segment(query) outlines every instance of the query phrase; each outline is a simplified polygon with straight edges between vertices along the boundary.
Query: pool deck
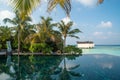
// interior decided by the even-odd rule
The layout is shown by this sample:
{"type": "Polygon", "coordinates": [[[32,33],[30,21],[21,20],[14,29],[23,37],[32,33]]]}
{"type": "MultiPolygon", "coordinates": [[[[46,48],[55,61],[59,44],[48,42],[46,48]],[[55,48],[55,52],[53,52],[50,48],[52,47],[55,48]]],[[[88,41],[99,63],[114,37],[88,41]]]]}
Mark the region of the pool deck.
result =
{"type": "Polygon", "coordinates": [[[6,52],[0,52],[0,55],[6,55],[6,52]]]}
{"type": "MultiPolygon", "coordinates": [[[[44,55],[41,53],[19,53],[19,55],[44,55]]],[[[0,52],[0,55],[7,55],[6,52],[0,52]]],[[[18,55],[17,51],[16,53],[12,53],[12,55],[18,55]]],[[[56,55],[58,55],[57,53],[56,55]]]]}
{"type": "MultiPolygon", "coordinates": [[[[36,53],[20,53],[18,54],[22,56],[23,55],[57,55],[55,56],[59,55],[57,56],[62,55],[64,54],[51,53],[53,54],[48,54],[36,53]]],[[[0,56],[5,55],[7,55],[6,52],[0,52],[0,56]]],[[[79,54],[71,54],[65,53],[65,55],[81,55],[79,54]]],[[[12,55],[18,55],[17,51],[16,53],[12,53],[12,55]]]]}

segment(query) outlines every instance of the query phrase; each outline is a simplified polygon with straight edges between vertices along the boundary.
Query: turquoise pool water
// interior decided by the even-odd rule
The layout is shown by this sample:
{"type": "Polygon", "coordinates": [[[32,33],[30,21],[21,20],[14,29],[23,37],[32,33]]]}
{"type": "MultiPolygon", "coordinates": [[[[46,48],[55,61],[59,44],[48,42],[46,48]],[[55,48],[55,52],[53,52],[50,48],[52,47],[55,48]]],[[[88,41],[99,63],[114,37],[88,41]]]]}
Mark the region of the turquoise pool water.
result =
{"type": "Polygon", "coordinates": [[[106,54],[113,55],[120,56],[120,45],[97,45],[92,49],[83,49],[83,54],[106,54]]]}
{"type": "Polygon", "coordinates": [[[9,65],[5,62],[7,61],[9,57],[5,56],[0,56],[0,80],[120,80],[120,50],[120,46],[97,46],[93,49],[88,49],[84,50],[84,52],[82,56],[78,55],[64,56],[20,56],[20,66],[18,66],[18,60],[17,56],[11,56],[11,61],[9,65]]]}

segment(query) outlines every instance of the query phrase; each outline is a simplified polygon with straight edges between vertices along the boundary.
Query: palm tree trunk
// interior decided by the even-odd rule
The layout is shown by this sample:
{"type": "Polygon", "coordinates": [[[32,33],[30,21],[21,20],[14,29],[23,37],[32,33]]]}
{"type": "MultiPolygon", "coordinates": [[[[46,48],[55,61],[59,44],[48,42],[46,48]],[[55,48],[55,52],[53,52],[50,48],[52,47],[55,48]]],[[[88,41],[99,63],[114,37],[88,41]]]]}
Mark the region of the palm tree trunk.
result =
{"type": "Polygon", "coordinates": [[[19,71],[20,67],[20,56],[19,58],[20,52],[20,25],[18,28],[18,74],[17,74],[19,78],[20,74],[19,75],[20,71],[20,69],[19,71]]]}
{"type": "Polygon", "coordinates": [[[66,37],[64,37],[63,44],[63,53],[64,55],[64,51],[66,44],[66,37]]]}
{"type": "Polygon", "coordinates": [[[19,60],[20,48],[20,31],[18,29],[18,66],[19,64],[19,60]]]}

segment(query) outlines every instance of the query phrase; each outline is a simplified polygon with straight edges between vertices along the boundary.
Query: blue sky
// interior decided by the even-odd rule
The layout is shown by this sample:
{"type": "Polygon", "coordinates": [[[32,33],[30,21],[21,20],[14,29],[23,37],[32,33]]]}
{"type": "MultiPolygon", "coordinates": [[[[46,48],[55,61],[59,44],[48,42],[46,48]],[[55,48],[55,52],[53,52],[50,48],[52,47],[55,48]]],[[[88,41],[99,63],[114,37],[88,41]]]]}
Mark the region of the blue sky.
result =
{"type": "MultiPolygon", "coordinates": [[[[64,20],[66,22],[70,20],[74,22],[73,28],[78,28],[84,33],[77,34],[80,38],[81,39],[69,38],[68,36],[67,40],[67,44],[76,44],[76,41],[92,41],[96,43],[94,44],[98,44],[113,45],[120,44],[120,10],[119,11],[120,5],[120,0],[104,0],[103,4],[99,5],[96,5],[97,0],[72,0],[72,6],[71,15],[70,19],[66,18],[66,15],[64,11],[58,6],[53,10],[50,14],[46,12],[46,0],[44,0],[41,4],[37,9],[33,11],[32,15],[33,23],[37,23],[40,22],[40,16],[45,16],[45,17],[49,16],[52,17],[54,22],[59,22],[60,20],[64,20]]],[[[14,14],[11,7],[9,6],[8,5],[8,0],[0,0],[0,25],[3,25],[2,19],[7,17],[12,18],[14,17],[14,14]]]]}

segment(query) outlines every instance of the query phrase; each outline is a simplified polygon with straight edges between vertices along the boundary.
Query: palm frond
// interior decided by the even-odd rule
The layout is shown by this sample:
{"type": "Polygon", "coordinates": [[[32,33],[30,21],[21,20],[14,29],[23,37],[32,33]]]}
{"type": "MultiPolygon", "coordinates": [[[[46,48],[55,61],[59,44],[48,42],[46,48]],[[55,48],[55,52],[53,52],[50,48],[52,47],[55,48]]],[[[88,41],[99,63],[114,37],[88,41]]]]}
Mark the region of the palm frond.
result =
{"type": "Polygon", "coordinates": [[[14,22],[15,21],[8,18],[6,18],[2,20],[4,21],[2,22],[7,23],[8,22],[14,25],[16,25],[16,23],[14,22]]]}
{"type": "Polygon", "coordinates": [[[73,24],[73,22],[71,21],[66,24],[67,27],[71,27],[73,24]]]}
{"type": "Polygon", "coordinates": [[[72,37],[79,39],[79,37],[72,34],[67,36],[72,37]]]}
{"type": "Polygon", "coordinates": [[[61,7],[62,9],[63,7],[63,9],[66,13],[69,17],[69,15],[71,10],[71,0],[49,0],[48,4],[48,8],[47,11],[50,12],[59,4],[61,7]]]}
{"type": "Polygon", "coordinates": [[[75,29],[71,30],[68,34],[75,34],[81,32],[79,29],[75,29]]]}
{"type": "Polygon", "coordinates": [[[23,18],[25,18],[25,16],[31,14],[31,13],[35,8],[36,10],[36,8],[40,3],[41,0],[10,0],[11,5],[12,5],[15,12],[18,11],[20,11],[20,16],[23,18]]]}

